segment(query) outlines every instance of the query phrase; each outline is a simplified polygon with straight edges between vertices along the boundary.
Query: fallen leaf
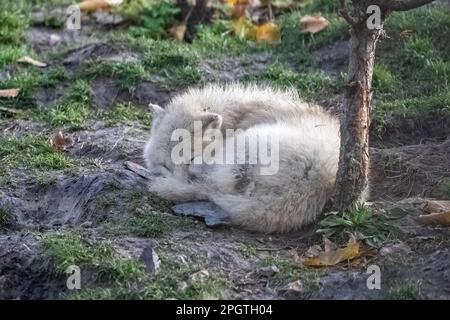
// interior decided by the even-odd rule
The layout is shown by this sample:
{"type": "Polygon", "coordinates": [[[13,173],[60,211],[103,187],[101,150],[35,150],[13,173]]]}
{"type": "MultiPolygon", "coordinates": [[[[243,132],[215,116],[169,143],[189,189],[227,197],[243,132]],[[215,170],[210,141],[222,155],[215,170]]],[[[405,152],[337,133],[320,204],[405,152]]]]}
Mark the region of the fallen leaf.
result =
{"type": "Polygon", "coordinates": [[[169,34],[174,38],[179,41],[183,41],[187,28],[187,27],[185,23],[180,23],[182,24],[177,24],[173,26],[169,29],[169,34]]]}
{"type": "Polygon", "coordinates": [[[28,56],[25,56],[21,58],[17,60],[17,61],[21,63],[25,63],[33,65],[39,67],[46,67],[47,65],[47,64],[36,60],[28,56]]]}
{"type": "Polygon", "coordinates": [[[302,32],[305,33],[311,33],[313,34],[321,31],[325,29],[329,24],[328,20],[325,18],[319,15],[320,16],[313,16],[307,15],[303,17],[302,17],[300,21],[302,23],[303,27],[302,32]]]}
{"type": "Polygon", "coordinates": [[[425,202],[425,204],[422,209],[425,213],[445,212],[450,210],[450,201],[440,200],[429,200],[425,202]]]}
{"type": "Polygon", "coordinates": [[[0,107],[0,112],[8,113],[13,114],[18,114],[22,113],[22,111],[18,109],[12,108],[0,107]]]}
{"type": "Polygon", "coordinates": [[[0,90],[0,97],[5,97],[12,98],[16,97],[19,93],[20,89],[15,88],[13,89],[4,89],[0,90]]]}
{"type": "Polygon", "coordinates": [[[254,40],[256,37],[256,32],[257,28],[249,19],[244,16],[234,21],[232,26],[234,33],[237,37],[241,39],[245,39],[254,40]]]}
{"type": "Polygon", "coordinates": [[[419,221],[424,224],[431,224],[436,225],[450,226],[450,209],[449,211],[443,212],[436,212],[424,215],[420,215],[418,218],[419,221]]]}
{"type": "MultiPolygon", "coordinates": [[[[303,263],[307,266],[314,267],[333,266],[341,262],[351,260],[356,258],[360,256],[360,246],[358,242],[352,237],[349,241],[346,247],[319,253],[316,257],[306,258],[303,263]]],[[[329,249],[331,244],[328,244],[329,249]]]]}
{"type": "Polygon", "coordinates": [[[274,22],[268,22],[256,28],[256,40],[257,42],[261,42],[273,44],[279,43],[281,40],[281,33],[279,25],[274,22]]]}
{"type": "Polygon", "coordinates": [[[72,138],[63,134],[62,131],[58,131],[58,132],[53,134],[50,138],[50,143],[55,149],[59,150],[64,151],[71,147],[74,144],[72,138]]]}

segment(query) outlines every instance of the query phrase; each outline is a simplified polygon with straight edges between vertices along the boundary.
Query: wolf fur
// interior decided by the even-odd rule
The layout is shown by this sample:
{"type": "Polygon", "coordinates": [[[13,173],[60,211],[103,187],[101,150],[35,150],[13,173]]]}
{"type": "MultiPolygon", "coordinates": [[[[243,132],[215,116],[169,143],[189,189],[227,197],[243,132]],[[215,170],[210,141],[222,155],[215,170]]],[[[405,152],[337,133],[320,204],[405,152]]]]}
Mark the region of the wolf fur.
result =
{"type": "Polygon", "coordinates": [[[320,214],[327,200],[332,196],[339,157],[339,122],[320,107],[306,104],[292,91],[279,91],[266,87],[231,85],[223,86],[211,85],[205,88],[191,90],[174,98],[165,109],[154,105],[151,136],[144,149],[144,158],[147,166],[156,176],[150,187],[152,191],[165,198],[178,202],[208,200],[213,202],[229,214],[233,223],[250,230],[265,232],[285,232],[297,230],[315,221],[320,214]],[[217,129],[223,132],[227,129],[240,129],[236,135],[255,136],[263,135],[277,137],[279,141],[279,169],[275,175],[260,175],[261,164],[196,165],[191,163],[184,165],[174,165],[171,159],[171,150],[177,142],[170,141],[172,132],[178,128],[184,128],[193,132],[193,120],[202,120],[205,129],[217,129]]]}

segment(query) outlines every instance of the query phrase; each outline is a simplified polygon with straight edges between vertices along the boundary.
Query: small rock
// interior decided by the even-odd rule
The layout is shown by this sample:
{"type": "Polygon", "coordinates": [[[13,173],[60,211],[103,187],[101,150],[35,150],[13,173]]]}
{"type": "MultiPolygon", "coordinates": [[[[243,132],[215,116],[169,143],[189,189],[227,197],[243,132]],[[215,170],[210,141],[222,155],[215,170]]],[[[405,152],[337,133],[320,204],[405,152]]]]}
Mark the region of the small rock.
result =
{"type": "Polygon", "coordinates": [[[279,268],[275,266],[267,266],[269,267],[264,267],[259,269],[258,274],[264,277],[271,277],[275,275],[275,274],[280,272],[279,268]]]}
{"type": "Polygon", "coordinates": [[[208,277],[209,277],[209,273],[207,270],[203,269],[193,274],[189,277],[189,282],[191,283],[195,283],[201,281],[202,281],[208,277]]]}
{"type": "Polygon", "coordinates": [[[179,293],[184,293],[186,290],[188,286],[189,285],[185,282],[183,281],[179,283],[178,283],[176,291],[179,293]]]}
{"type": "Polygon", "coordinates": [[[299,280],[292,282],[283,287],[278,290],[278,294],[283,297],[287,299],[293,299],[291,300],[298,299],[302,299],[304,294],[304,288],[302,282],[299,280]]]}
{"type": "Polygon", "coordinates": [[[145,264],[147,272],[151,274],[155,273],[155,274],[159,271],[160,265],[160,260],[155,250],[153,245],[148,245],[150,246],[145,247],[140,257],[139,258],[140,261],[145,264]]]}

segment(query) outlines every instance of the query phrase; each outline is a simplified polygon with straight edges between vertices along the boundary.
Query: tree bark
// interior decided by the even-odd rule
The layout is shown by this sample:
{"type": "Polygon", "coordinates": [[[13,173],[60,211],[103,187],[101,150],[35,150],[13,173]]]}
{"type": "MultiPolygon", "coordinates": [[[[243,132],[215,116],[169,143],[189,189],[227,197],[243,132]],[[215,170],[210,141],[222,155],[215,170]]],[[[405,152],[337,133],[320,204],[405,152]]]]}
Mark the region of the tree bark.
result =
{"type": "Polygon", "coordinates": [[[376,44],[382,29],[368,29],[366,22],[366,7],[371,4],[366,1],[353,1],[352,13],[346,8],[346,18],[350,23],[350,50],[348,75],[346,89],[346,107],[340,127],[341,141],[339,167],[336,180],[337,190],[335,198],[336,207],[341,212],[355,202],[363,200],[365,192],[368,188],[369,162],[369,135],[373,71],[375,58],[376,44]]]}
{"type": "Polygon", "coordinates": [[[371,112],[372,85],[373,71],[375,59],[376,45],[379,38],[383,31],[382,27],[386,18],[391,11],[402,11],[415,8],[433,1],[431,0],[351,0],[351,7],[347,6],[346,0],[341,0],[341,14],[350,25],[350,49],[348,79],[346,93],[346,106],[340,128],[341,140],[339,166],[336,179],[336,185],[335,206],[341,213],[355,202],[363,200],[368,192],[369,162],[369,132],[371,112]],[[367,25],[368,15],[365,10],[372,4],[378,5],[381,14],[379,27],[370,29],[367,25]]]}

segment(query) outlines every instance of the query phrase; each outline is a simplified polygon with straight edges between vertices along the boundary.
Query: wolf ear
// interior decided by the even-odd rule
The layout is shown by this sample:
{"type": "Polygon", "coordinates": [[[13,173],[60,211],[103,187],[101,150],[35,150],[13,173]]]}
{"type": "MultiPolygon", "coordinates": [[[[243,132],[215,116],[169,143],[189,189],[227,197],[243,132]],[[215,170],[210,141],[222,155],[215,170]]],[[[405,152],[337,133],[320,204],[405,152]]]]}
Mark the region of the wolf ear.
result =
{"type": "Polygon", "coordinates": [[[223,119],[221,115],[214,113],[208,113],[202,117],[202,127],[204,131],[208,130],[209,129],[220,129],[222,125],[223,119]]]}
{"type": "Polygon", "coordinates": [[[148,106],[149,106],[150,110],[151,110],[154,117],[161,115],[166,111],[161,107],[158,105],[150,103],[148,106]]]}

